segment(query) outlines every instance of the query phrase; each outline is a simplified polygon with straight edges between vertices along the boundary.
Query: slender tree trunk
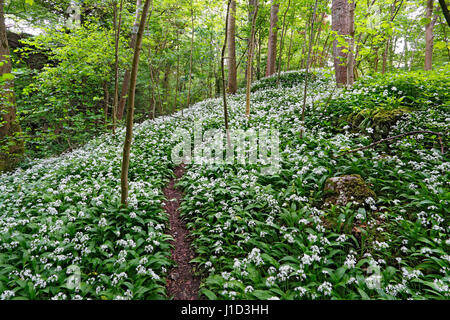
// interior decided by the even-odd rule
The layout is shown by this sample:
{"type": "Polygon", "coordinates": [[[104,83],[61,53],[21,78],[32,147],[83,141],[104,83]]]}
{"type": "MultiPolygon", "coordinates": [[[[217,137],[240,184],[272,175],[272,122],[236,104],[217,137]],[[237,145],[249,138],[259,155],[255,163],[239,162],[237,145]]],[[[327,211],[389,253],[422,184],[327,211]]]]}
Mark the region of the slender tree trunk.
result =
{"type": "Polygon", "coordinates": [[[162,102],[161,109],[161,114],[164,115],[167,113],[165,106],[166,104],[169,105],[169,103],[168,101],[170,96],[169,93],[169,84],[171,72],[172,71],[170,63],[167,63],[166,66],[164,73],[163,82],[162,81],[163,90],[163,94],[165,98],[165,100],[163,104],[162,102]]]}
{"type": "Polygon", "coordinates": [[[425,70],[432,70],[432,66],[433,44],[433,31],[434,23],[431,21],[433,13],[433,6],[434,0],[427,0],[426,17],[426,18],[431,19],[429,23],[425,25],[425,37],[426,41],[425,56],[425,70]]]}
{"type": "Polygon", "coordinates": [[[258,49],[257,66],[257,79],[260,80],[261,78],[261,51],[262,37],[261,32],[258,32],[258,49]]]}
{"type": "Polygon", "coordinates": [[[347,46],[338,45],[338,40],[335,40],[333,44],[333,52],[336,81],[339,86],[346,85],[353,85],[353,51],[354,19],[353,17],[354,13],[354,3],[350,0],[332,0],[332,30],[336,32],[339,36],[348,37],[347,46]],[[346,53],[344,49],[348,49],[348,53],[346,53]]]}
{"type": "Polygon", "coordinates": [[[285,24],[286,16],[290,7],[291,1],[292,0],[288,0],[288,4],[283,17],[282,30],[280,42],[280,51],[278,57],[278,63],[277,70],[278,68],[277,82],[277,86],[279,83],[281,71],[281,63],[283,52],[284,43],[285,33],[285,24]]]}
{"type": "Polygon", "coordinates": [[[378,65],[379,59],[378,52],[378,48],[376,48],[375,51],[374,68],[375,73],[379,72],[378,71],[378,65]]]}
{"type": "Polygon", "coordinates": [[[150,79],[150,87],[152,87],[152,102],[151,106],[152,106],[151,114],[152,114],[151,118],[154,119],[156,118],[156,105],[157,103],[155,95],[157,95],[155,93],[157,86],[154,80],[153,72],[152,61],[151,59],[152,55],[151,45],[149,45],[148,54],[148,63],[150,79]]]}
{"type": "MultiPolygon", "coordinates": [[[[363,33],[360,33],[357,41],[356,42],[356,48],[354,56],[354,60],[355,62],[358,57],[359,53],[359,48],[360,46],[363,33]]],[[[372,2],[368,3],[367,13],[365,14],[364,18],[367,18],[371,13],[371,9],[374,4],[376,1],[377,0],[372,0],[372,2]]],[[[357,62],[356,68],[358,67],[361,60],[359,60],[358,64],[357,62]]],[[[364,41],[364,45],[367,40],[367,36],[365,40],[364,41]]]]}
{"type": "Polygon", "coordinates": [[[103,87],[104,91],[104,108],[105,126],[107,123],[107,121],[109,109],[109,85],[108,81],[104,81],[103,87]]]}
{"type": "Polygon", "coordinates": [[[288,71],[290,70],[291,56],[292,49],[293,43],[294,28],[293,27],[291,31],[290,42],[288,52],[288,58],[287,65],[285,70],[288,71]]]}
{"type": "Polygon", "coordinates": [[[175,95],[173,108],[173,112],[176,112],[176,110],[178,102],[178,98],[179,82],[179,68],[180,64],[179,45],[179,33],[177,29],[177,57],[176,76],[176,82],[175,95]]]}
{"type": "MultiPolygon", "coordinates": [[[[122,120],[125,107],[127,100],[127,94],[129,90],[130,80],[130,72],[127,68],[124,75],[121,93],[119,104],[117,110],[117,119],[122,120]]],[[[138,28],[140,14],[142,2],[142,0],[136,0],[136,10],[135,19],[132,32],[130,43],[130,48],[134,48],[136,40],[136,32],[138,28]]]]}
{"type": "Polygon", "coordinates": [[[256,1],[255,4],[254,10],[254,14],[252,18],[251,31],[251,35],[249,45],[248,54],[247,71],[247,75],[246,98],[246,115],[248,119],[250,115],[250,98],[252,78],[252,74],[253,56],[255,34],[256,22],[259,6],[258,1],[256,1]]]}
{"type": "Polygon", "coordinates": [[[446,0],[439,0],[440,5],[444,16],[446,20],[449,27],[450,27],[450,14],[448,8],[446,4],[446,0]]]}
{"type": "Polygon", "coordinates": [[[208,96],[209,98],[213,98],[213,94],[212,77],[214,74],[214,55],[212,43],[213,43],[213,34],[211,30],[210,35],[210,44],[209,48],[210,52],[210,59],[208,74],[208,96]]]}
{"type": "Polygon", "coordinates": [[[328,41],[330,37],[330,35],[331,34],[327,33],[327,37],[326,38],[323,46],[323,50],[320,54],[319,61],[318,65],[320,66],[318,67],[324,67],[324,64],[326,61],[325,57],[328,55],[328,41]]]}
{"type": "MultiPolygon", "coordinates": [[[[313,42],[313,47],[316,47],[320,39],[324,17],[325,17],[325,13],[322,13],[321,16],[320,20],[318,23],[318,29],[313,42]]],[[[311,66],[313,66],[316,64],[319,57],[318,52],[318,48],[316,48],[313,52],[313,59],[311,63],[311,66]]]]}
{"type": "MultiPolygon", "coordinates": [[[[382,74],[385,74],[387,69],[388,56],[391,46],[392,39],[389,35],[387,39],[386,38],[385,46],[383,54],[383,61],[382,70],[382,74]]],[[[396,0],[394,0],[394,1],[391,6],[390,19],[391,23],[396,13],[396,0]]]]}
{"type": "Polygon", "coordinates": [[[347,55],[347,85],[353,85],[354,81],[354,37],[355,33],[354,20],[355,0],[348,0],[349,20],[348,30],[349,34],[349,38],[348,43],[349,43],[349,47],[347,55]]]}
{"type": "Polygon", "coordinates": [[[394,63],[395,53],[395,49],[397,45],[398,38],[397,37],[393,37],[391,41],[391,45],[389,47],[389,52],[388,65],[390,70],[392,70],[394,63]]]}
{"type": "Polygon", "coordinates": [[[225,23],[225,37],[221,55],[221,63],[222,85],[222,94],[223,98],[224,116],[224,120],[225,128],[227,136],[228,146],[232,145],[231,144],[229,129],[228,113],[227,100],[226,94],[225,75],[225,70],[224,65],[226,46],[227,42],[228,26],[228,22],[230,10],[230,8],[232,0],[228,1],[225,23]]]}
{"type": "Polygon", "coordinates": [[[382,67],[382,74],[385,74],[386,72],[387,62],[387,58],[390,45],[390,38],[388,38],[385,43],[385,47],[383,52],[382,67]]]}
{"type": "Polygon", "coordinates": [[[16,102],[14,92],[14,82],[11,75],[12,69],[9,46],[7,37],[4,14],[4,0],[0,0],[0,77],[4,78],[0,85],[0,172],[11,169],[18,163],[24,151],[23,141],[17,135],[21,133],[21,128],[16,119],[16,102]]]}
{"type": "MultiPolygon", "coordinates": [[[[248,15],[248,19],[250,28],[251,28],[253,15],[254,15],[254,10],[251,9],[254,8],[255,8],[257,0],[248,0],[248,8],[249,6],[248,15]]],[[[250,34],[247,40],[247,48],[250,48],[251,34],[250,34]]],[[[247,72],[245,72],[245,80],[247,83],[247,72]]],[[[253,42],[253,48],[255,51],[256,46],[255,42],[254,44],[253,42]]],[[[252,64],[252,76],[254,73],[254,68],[252,64]]],[[[247,70],[247,66],[246,65],[245,70],[247,70]]],[[[256,41],[256,39],[253,40],[256,41]]]]}
{"type": "Polygon", "coordinates": [[[405,44],[404,42],[404,56],[405,70],[408,70],[408,39],[407,35],[405,35],[404,40],[405,44]]]}
{"type": "Polygon", "coordinates": [[[230,6],[230,13],[228,19],[228,31],[227,29],[228,48],[228,93],[235,94],[237,90],[237,79],[236,56],[236,41],[235,37],[236,21],[236,1],[232,0],[230,6]]]}
{"type": "Polygon", "coordinates": [[[326,52],[324,60],[324,65],[326,62],[328,66],[329,57],[332,52],[332,49],[333,43],[334,42],[330,41],[326,50],[326,52]]]}
{"type": "Polygon", "coordinates": [[[277,52],[277,37],[278,25],[277,27],[278,17],[279,5],[278,0],[272,0],[271,5],[270,25],[268,45],[268,56],[267,61],[266,76],[270,76],[275,73],[276,62],[277,52]]]}
{"type": "Polygon", "coordinates": [[[193,4],[191,0],[191,29],[192,27],[191,36],[190,56],[189,71],[189,81],[188,90],[187,103],[187,107],[189,107],[191,98],[192,78],[192,74],[193,56],[194,36],[195,32],[194,27],[194,19],[193,4]]]}
{"type": "Polygon", "coordinates": [[[119,44],[121,28],[122,16],[123,4],[123,0],[120,0],[119,14],[118,23],[117,22],[117,5],[118,4],[114,3],[114,20],[115,42],[115,60],[114,69],[115,73],[114,92],[114,97],[112,114],[113,122],[113,129],[112,127],[113,134],[115,134],[117,117],[117,113],[119,98],[119,65],[118,67],[119,61],[119,44]]]}
{"type": "MultiPolygon", "coordinates": [[[[447,29],[445,25],[446,24],[441,24],[442,28],[442,30],[444,37],[444,41],[446,44],[448,44],[448,39],[446,29],[447,29]]],[[[450,62],[450,49],[447,45],[447,53],[448,59],[450,62]]]]}
{"type": "Polygon", "coordinates": [[[152,119],[156,119],[156,115],[157,99],[156,95],[159,93],[158,87],[159,85],[154,82],[153,71],[151,67],[150,66],[150,70],[151,82],[153,86],[152,93],[152,102],[153,100],[152,109],[152,119]]]}
{"type": "MultiPolygon", "coordinates": [[[[309,42],[308,54],[306,62],[306,72],[304,88],[303,105],[302,110],[302,127],[305,124],[305,115],[306,105],[307,91],[309,72],[309,65],[312,46],[314,34],[314,25],[317,7],[318,3],[318,0],[315,0],[315,5],[312,18],[311,27],[310,41],[309,42]]],[[[303,127],[302,128],[300,132],[300,136],[302,139],[304,131],[303,127]]]]}
{"type": "Polygon", "coordinates": [[[126,206],[128,202],[128,173],[129,169],[131,145],[133,136],[134,109],[135,99],[135,92],[141,46],[148,12],[152,0],[146,0],[144,6],[141,17],[135,43],[133,60],[130,78],[129,92],[128,96],[129,100],[127,113],[126,126],[126,136],[124,144],[121,178],[121,203],[126,206]]]}
{"type": "Polygon", "coordinates": [[[307,37],[309,26],[311,23],[311,16],[306,22],[305,27],[305,31],[301,33],[304,35],[304,39],[302,47],[301,57],[299,69],[303,69],[305,65],[305,54],[307,43],[307,37]]]}

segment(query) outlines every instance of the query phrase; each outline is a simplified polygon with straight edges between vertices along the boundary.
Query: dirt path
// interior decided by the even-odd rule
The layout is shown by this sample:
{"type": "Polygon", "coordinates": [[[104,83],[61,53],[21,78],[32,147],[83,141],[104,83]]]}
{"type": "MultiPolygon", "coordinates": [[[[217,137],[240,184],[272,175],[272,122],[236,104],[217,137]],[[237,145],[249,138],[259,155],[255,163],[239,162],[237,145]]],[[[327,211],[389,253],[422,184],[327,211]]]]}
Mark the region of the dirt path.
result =
{"type": "Polygon", "coordinates": [[[175,239],[171,243],[174,247],[171,252],[171,257],[178,265],[170,271],[168,276],[166,285],[169,296],[176,300],[197,300],[200,282],[199,278],[195,277],[192,271],[192,267],[188,262],[195,258],[195,254],[191,247],[191,242],[189,238],[189,232],[184,222],[180,217],[180,211],[179,209],[183,194],[179,189],[175,187],[176,182],[184,175],[184,166],[179,166],[174,171],[176,178],[172,179],[163,191],[167,200],[164,203],[165,210],[169,216],[170,226],[170,234],[175,239]]]}

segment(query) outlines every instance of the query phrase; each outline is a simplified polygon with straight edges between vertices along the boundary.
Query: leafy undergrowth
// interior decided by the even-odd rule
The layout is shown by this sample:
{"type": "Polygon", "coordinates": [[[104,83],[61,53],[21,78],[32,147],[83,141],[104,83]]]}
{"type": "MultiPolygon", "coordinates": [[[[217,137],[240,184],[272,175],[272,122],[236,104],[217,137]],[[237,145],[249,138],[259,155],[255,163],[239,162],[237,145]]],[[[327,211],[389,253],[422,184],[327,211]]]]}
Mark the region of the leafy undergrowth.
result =
{"type": "MultiPolygon", "coordinates": [[[[366,78],[349,91],[334,91],[333,86],[322,80],[311,84],[312,93],[308,100],[305,137],[299,138],[301,122],[302,85],[285,83],[283,87],[257,91],[253,97],[251,120],[247,123],[243,117],[245,100],[243,94],[232,97],[232,128],[277,128],[281,134],[281,171],[273,176],[263,176],[255,166],[232,165],[209,167],[194,165],[189,168],[181,184],[187,192],[182,206],[185,218],[189,219],[196,248],[200,256],[195,260],[201,265],[205,279],[201,292],[210,299],[446,299],[450,297],[449,214],[449,158],[441,154],[438,137],[427,135],[410,136],[385,146],[344,155],[344,151],[372,143],[374,129],[369,126],[354,132],[345,120],[352,113],[363,109],[407,107],[415,111],[404,115],[390,129],[390,135],[416,130],[446,131],[450,117],[448,105],[449,68],[431,74],[418,72],[366,78]],[[353,206],[324,208],[322,203],[324,182],[327,178],[346,174],[360,174],[377,194],[377,199],[368,198],[364,207],[353,206]],[[378,102],[402,99],[394,106],[378,102]]],[[[210,125],[214,116],[197,115],[210,125]]]]}
{"type": "Polygon", "coordinates": [[[146,299],[165,299],[165,277],[167,269],[171,267],[169,237],[164,233],[169,220],[161,206],[163,198],[161,190],[170,175],[170,161],[166,155],[170,146],[170,133],[174,125],[174,120],[148,122],[138,127],[132,153],[133,160],[130,167],[130,205],[128,209],[120,209],[120,173],[123,130],[115,137],[106,135],[92,142],[83,148],[63,156],[37,162],[27,170],[19,170],[12,174],[0,175],[0,298],[5,299],[117,299],[125,298],[146,299]],[[79,287],[71,285],[71,279],[80,283],[79,287]]]}
{"type": "MultiPolygon", "coordinates": [[[[374,130],[367,120],[355,131],[348,119],[352,113],[384,106],[376,102],[396,99],[396,107],[407,107],[413,111],[404,114],[391,129],[391,135],[418,129],[445,132],[450,117],[448,105],[449,68],[432,73],[399,74],[364,79],[351,91],[335,90],[333,82],[318,70],[311,78],[304,137],[300,139],[304,71],[282,74],[279,88],[274,78],[264,79],[253,87],[251,120],[245,118],[245,95],[239,94],[230,97],[230,128],[274,128],[280,131],[281,171],[273,176],[264,176],[255,165],[189,166],[180,185],[184,188],[183,217],[188,220],[198,256],[196,260],[204,277],[201,293],[211,299],[255,299],[388,298],[449,298],[450,239],[448,235],[449,169],[448,157],[441,154],[438,137],[427,135],[410,136],[385,146],[345,155],[344,151],[372,143],[374,130]],[[377,199],[367,199],[367,206],[323,207],[323,186],[327,178],[345,174],[360,174],[377,194],[377,199]],[[371,286],[368,278],[381,286],[371,286]]],[[[220,99],[211,99],[197,104],[182,113],[145,122],[136,127],[130,170],[130,207],[126,210],[119,207],[121,155],[124,131],[120,130],[116,137],[104,135],[80,149],[57,158],[36,161],[23,170],[0,176],[0,299],[164,299],[167,270],[171,267],[167,217],[162,207],[162,190],[172,173],[171,153],[176,129],[185,128],[192,132],[194,121],[202,122],[204,129],[223,128],[223,112],[220,99]],[[80,274],[80,286],[73,288],[69,282],[80,274]]]]}

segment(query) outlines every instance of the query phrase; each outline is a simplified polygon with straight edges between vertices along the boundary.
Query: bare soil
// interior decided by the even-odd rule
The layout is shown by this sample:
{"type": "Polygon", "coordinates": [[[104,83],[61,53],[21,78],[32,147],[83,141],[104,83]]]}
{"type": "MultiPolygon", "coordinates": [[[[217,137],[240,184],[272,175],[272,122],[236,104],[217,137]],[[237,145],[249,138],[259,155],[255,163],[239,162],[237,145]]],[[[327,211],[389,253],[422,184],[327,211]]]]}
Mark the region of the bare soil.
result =
{"type": "Polygon", "coordinates": [[[171,180],[163,191],[167,200],[164,203],[164,207],[169,217],[170,225],[170,235],[175,239],[171,243],[174,247],[171,251],[171,258],[176,262],[177,266],[170,271],[168,276],[166,285],[168,293],[175,300],[197,300],[200,281],[198,277],[194,276],[193,269],[193,265],[188,262],[195,258],[195,254],[191,247],[191,241],[189,237],[189,232],[184,221],[180,217],[180,205],[182,200],[183,194],[180,189],[175,187],[176,182],[183,176],[185,170],[183,166],[179,166],[173,171],[176,177],[171,180]]]}

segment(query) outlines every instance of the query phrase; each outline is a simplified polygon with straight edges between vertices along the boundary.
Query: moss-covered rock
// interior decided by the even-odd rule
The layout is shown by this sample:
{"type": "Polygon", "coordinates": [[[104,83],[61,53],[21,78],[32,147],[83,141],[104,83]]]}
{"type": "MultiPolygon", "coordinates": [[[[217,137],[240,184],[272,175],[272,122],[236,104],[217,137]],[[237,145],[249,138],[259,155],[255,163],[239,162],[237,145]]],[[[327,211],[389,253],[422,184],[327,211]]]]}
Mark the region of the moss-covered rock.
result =
{"type": "Polygon", "coordinates": [[[382,109],[373,115],[372,124],[372,128],[374,129],[374,133],[379,136],[376,138],[384,138],[388,136],[392,126],[394,126],[401,117],[411,111],[406,108],[400,108],[391,110],[382,109]]]}
{"type": "Polygon", "coordinates": [[[360,205],[364,204],[367,198],[371,198],[375,199],[376,195],[374,191],[370,189],[360,175],[355,174],[351,175],[346,175],[337,177],[333,177],[326,180],[325,185],[324,192],[325,196],[324,203],[325,206],[335,205],[339,205],[344,206],[350,202],[355,202],[360,205]]]}
{"type": "Polygon", "coordinates": [[[361,124],[366,120],[369,122],[363,127],[369,127],[373,129],[372,137],[376,140],[388,137],[391,130],[391,127],[395,125],[400,118],[411,111],[408,108],[404,107],[390,110],[386,109],[381,109],[375,110],[365,109],[355,113],[349,114],[348,121],[354,130],[360,130],[361,124]]]}

